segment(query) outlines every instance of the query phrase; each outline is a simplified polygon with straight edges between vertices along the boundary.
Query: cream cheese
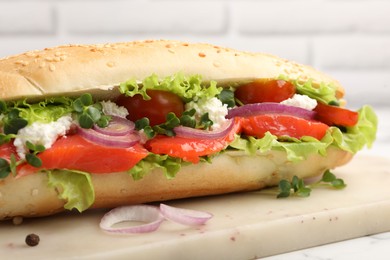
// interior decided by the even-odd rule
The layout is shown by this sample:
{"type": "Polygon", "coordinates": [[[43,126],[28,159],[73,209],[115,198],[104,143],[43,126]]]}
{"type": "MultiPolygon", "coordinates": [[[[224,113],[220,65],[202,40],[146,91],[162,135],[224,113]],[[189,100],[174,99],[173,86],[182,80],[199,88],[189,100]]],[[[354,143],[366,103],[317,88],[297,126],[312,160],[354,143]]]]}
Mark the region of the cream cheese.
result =
{"type": "Polygon", "coordinates": [[[19,157],[22,159],[24,159],[27,152],[26,142],[28,141],[36,145],[39,144],[43,145],[46,149],[50,148],[57,139],[59,137],[65,135],[70,128],[72,124],[73,119],[70,115],[66,115],[53,122],[47,123],[34,122],[34,123],[19,130],[15,139],[14,144],[19,157]]]}

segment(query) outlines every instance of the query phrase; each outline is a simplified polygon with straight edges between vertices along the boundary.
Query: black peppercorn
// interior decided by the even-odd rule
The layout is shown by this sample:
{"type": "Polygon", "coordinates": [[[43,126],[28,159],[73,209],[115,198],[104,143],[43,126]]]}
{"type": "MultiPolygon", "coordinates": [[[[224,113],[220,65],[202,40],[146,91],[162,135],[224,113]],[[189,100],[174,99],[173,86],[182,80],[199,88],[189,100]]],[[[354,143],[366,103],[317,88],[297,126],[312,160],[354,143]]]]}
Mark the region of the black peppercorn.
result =
{"type": "Polygon", "coordinates": [[[38,235],[34,234],[28,234],[26,237],[25,241],[27,245],[31,246],[35,246],[39,244],[40,239],[38,235]]]}

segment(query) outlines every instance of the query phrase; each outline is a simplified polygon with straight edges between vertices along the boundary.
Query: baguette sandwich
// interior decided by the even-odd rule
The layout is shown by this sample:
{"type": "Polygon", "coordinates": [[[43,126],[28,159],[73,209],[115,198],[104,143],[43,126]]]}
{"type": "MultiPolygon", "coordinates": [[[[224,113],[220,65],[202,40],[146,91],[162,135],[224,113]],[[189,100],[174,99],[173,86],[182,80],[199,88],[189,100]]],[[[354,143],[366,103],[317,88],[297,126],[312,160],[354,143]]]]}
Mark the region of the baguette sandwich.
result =
{"type": "Polygon", "coordinates": [[[89,208],[111,208],[116,206],[255,190],[277,185],[283,179],[314,177],[348,162],[357,151],[374,143],[377,122],[375,114],[368,105],[355,112],[345,108],[344,91],[339,82],[309,67],[262,53],[250,53],[209,45],[160,40],[99,45],[69,45],[25,53],[0,59],[0,221],[16,217],[33,217],[50,215],[61,211],[75,209],[81,212],[89,208]]]}

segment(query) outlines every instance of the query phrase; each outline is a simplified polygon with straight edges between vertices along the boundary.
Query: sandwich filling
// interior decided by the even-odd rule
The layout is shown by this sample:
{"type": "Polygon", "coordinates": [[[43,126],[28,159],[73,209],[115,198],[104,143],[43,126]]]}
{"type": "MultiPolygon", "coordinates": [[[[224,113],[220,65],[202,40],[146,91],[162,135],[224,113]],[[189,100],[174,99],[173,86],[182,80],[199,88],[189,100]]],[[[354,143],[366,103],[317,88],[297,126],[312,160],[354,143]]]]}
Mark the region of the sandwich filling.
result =
{"type": "Polygon", "coordinates": [[[354,154],[365,146],[370,147],[376,138],[377,118],[371,107],[365,106],[355,112],[341,106],[344,102],[331,85],[323,84],[317,85],[309,81],[292,80],[282,76],[277,79],[263,79],[250,82],[233,83],[229,86],[219,87],[216,82],[203,82],[198,75],[188,77],[180,73],[164,79],[152,74],[141,82],[132,79],[118,85],[118,97],[113,100],[95,100],[88,92],[76,98],[62,97],[51,97],[39,102],[31,103],[27,100],[0,102],[0,178],[12,177],[16,178],[31,174],[47,174],[50,187],[61,187],[61,198],[67,201],[65,208],[85,210],[94,203],[94,195],[91,174],[107,174],[117,172],[127,172],[136,181],[154,169],[161,169],[167,178],[174,178],[177,172],[186,165],[212,161],[212,157],[229,150],[240,150],[252,155],[273,150],[285,151],[288,159],[293,162],[304,160],[312,153],[326,156],[327,147],[334,146],[354,154]]]}

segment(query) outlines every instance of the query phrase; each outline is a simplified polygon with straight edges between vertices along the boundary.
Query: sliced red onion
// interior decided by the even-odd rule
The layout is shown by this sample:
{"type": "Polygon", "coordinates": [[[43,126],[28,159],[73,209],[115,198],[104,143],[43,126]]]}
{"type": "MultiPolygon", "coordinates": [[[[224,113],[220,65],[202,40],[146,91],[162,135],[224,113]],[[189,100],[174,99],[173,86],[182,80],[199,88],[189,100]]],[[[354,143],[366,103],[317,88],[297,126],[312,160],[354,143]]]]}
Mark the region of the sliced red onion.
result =
{"type": "Polygon", "coordinates": [[[213,217],[214,216],[210,213],[202,211],[193,210],[174,207],[163,204],[160,204],[160,207],[161,213],[166,219],[185,225],[193,226],[205,224],[209,219],[213,217]]]}
{"type": "Polygon", "coordinates": [[[234,126],[234,120],[227,120],[226,124],[221,129],[209,131],[210,130],[205,130],[197,129],[189,127],[181,126],[176,127],[173,129],[177,136],[189,138],[206,139],[212,139],[221,138],[225,136],[231,131],[234,126]]]}
{"type": "Polygon", "coordinates": [[[146,205],[136,205],[134,206],[125,206],[116,208],[110,211],[104,215],[100,222],[100,228],[108,232],[115,233],[143,233],[152,232],[159,228],[164,218],[160,213],[159,207],[150,206],[146,205]],[[137,226],[117,227],[113,227],[114,225],[126,221],[130,221],[145,222],[145,224],[135,225],[137,226]]]}
{"type": "Polygon", "coordinates": [[[101,145],[118,147],[123,148],[131,147],[132,146],[136,144],[140,139],[139,135],[133,132],[134,133],[129,133],[125,135],[118,136],[114,136],[108,135],[98,132],[93,129],[87,129],[79,127],[78,129],[78,133],[85,138],[90,141],[101,145]]]}
{"type": "Polygon", "coordinates": [[[104,215],[100,222],[100,228],[108,232],[120,234],[129,233],[143,233],[152,232],[158,229],[162,222],[166,219],[185,225],[196,226],[205,224],[205,223],[214,216],[208,212],[172,207],[161,203],[159,208],[154,206],[144,205],[124,206],[113,209],[104,215]],[[114,227],[114,225],[122,222],[127,222],[129,221],[143,222],[146,224],[134,225],[136,226],[114,227]]]}
{"type": "Polygon", "coordinates": [[[135,126],[134,122],[131,121],[117,116],[111,116],[111,119],[107,127],[102,128],[96,125],[93,127],[96,131],[106,135],[117,136],[122,136],[130,133],[134,130],[135,126]]]}
{"type": "Polygon", "coordinates": [[[305,119],[309,120],[314,118],[316,112],[298,107],[291,106],[278,103],[264,102],[265,103],[260,103],[248,104],[238,107],[229,110],[226,118],[243,117],[253,116],[263,114],[279,114],[295,116],[305,119]]]}

